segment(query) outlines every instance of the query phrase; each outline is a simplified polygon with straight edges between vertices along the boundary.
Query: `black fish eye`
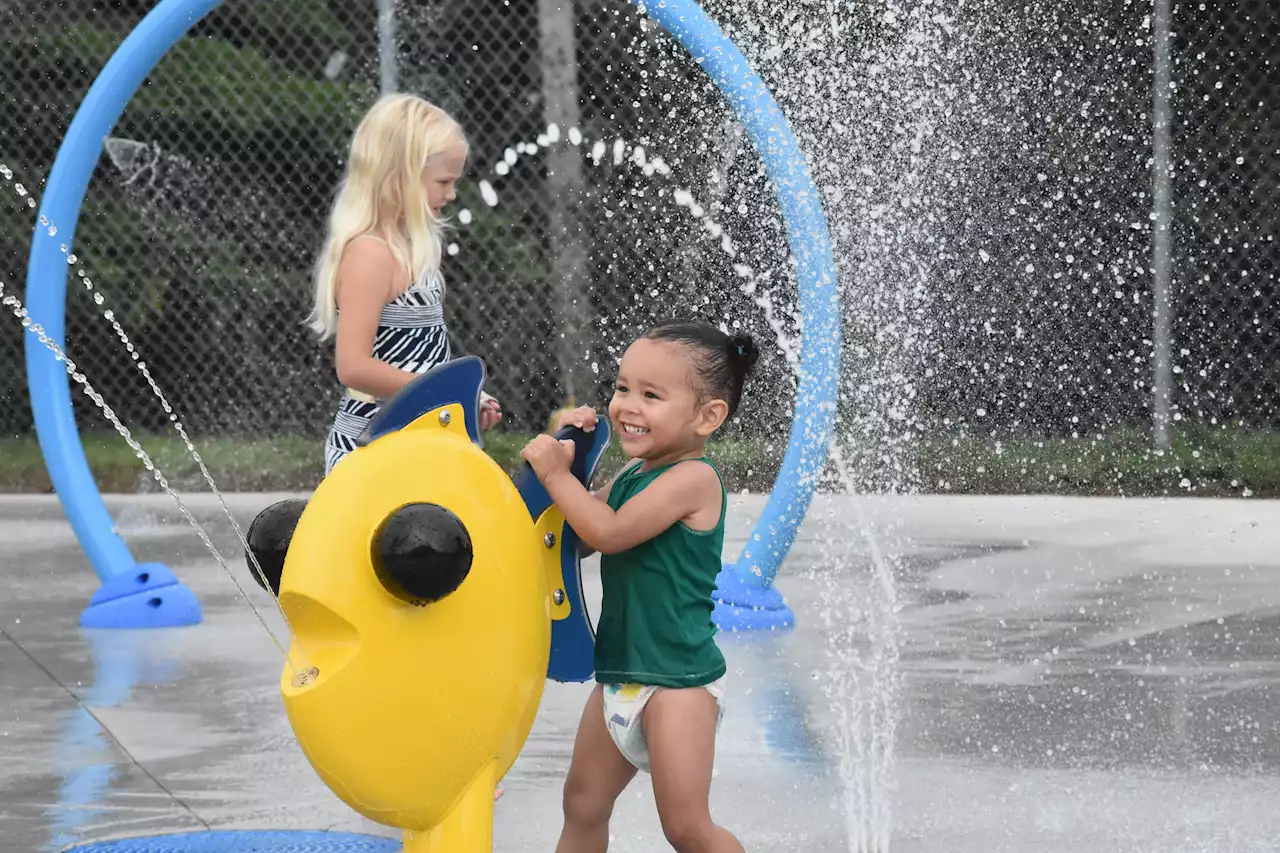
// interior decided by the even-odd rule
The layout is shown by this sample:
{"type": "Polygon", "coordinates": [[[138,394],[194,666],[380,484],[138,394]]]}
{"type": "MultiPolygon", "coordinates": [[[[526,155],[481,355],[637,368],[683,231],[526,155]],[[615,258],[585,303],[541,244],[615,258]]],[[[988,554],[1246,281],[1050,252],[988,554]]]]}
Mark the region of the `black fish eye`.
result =
{"type": "Polygon", "coordinates": [[[397,599],[419,606],[439,601],[458,589],[469,573],[473,558],[472,544],[467,529],[453,512],[439,505],[427,503],[413,503],[401,507],[388,516],[377,529],[371,547],[373,568],[384,588],[397,599]]]}

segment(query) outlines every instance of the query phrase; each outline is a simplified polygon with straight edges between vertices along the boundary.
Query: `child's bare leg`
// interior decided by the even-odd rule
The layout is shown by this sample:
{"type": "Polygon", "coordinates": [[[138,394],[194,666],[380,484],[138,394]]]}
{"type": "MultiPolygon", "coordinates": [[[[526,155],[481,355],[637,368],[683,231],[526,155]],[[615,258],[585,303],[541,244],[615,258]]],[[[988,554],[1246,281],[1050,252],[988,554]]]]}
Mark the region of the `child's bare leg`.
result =
{"type": "Polygon", "coordinates": [[[714,744],[718,711],[716,699],[704,688],[659,690],[646,704],[641,720],[647,744],[655,799],[665,836],[678,853],[743,853],[744,849],[733,835],[713,822],[709,810],[709,796],[714,758],[714,744]]]}
{"type": "Polygon", "coordinates": [[[602,688],[597,684],[587,701],[576,737],[571,765],[565,783],[563,797],[564,825],[555,853],[605,853],[608,846],[608,825],[617,798],[635,776],[637,769],[620,754],[608,731],[604,720],[602,688]]]}

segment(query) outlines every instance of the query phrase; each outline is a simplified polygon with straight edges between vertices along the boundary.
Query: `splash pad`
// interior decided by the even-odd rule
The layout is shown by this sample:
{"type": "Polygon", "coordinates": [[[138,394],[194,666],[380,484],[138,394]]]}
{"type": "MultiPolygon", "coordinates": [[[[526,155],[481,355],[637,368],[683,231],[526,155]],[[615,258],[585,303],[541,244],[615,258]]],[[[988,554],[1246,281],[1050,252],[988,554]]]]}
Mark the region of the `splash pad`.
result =
{"type": "MultiPolygon", "coordinates": [[[[754,144],[775,187],[796,266],[802,335],[796,410],[780,472],[766,506],[741,555],[721,573],[716,621],[727,631],[790,627],[795,618],[772,583],[805,515],[820,476],[834,420],[840,349],[839,296],[826,219],[796,140],[774,98],[735,45],[694,1],[662,0],[653,6],[635,3],[686,48],[726,97],[754,144]]],[[[101,584],[80,620],[87,627],[157,627],[195,624],[203,618],[196,597],[162,564],[139,564],[115,529],[86,460],[72,409],[68,376],[50,350],[28,338],[26,358],[34,419],[48,473],[74,531],[101,584]]],[[[136,90],[173,45],[222,0],[163,0],[122,43],[87,93],[64,138],[49,177],[39,213],[61,229],[57,242],[37,227],[31,251],[26,294],[30,314],[41,319],[50,338],[62,347],[65,339],[66,264],[59,243],[71,244],[88,183],[107,138],[136,90]]]]}

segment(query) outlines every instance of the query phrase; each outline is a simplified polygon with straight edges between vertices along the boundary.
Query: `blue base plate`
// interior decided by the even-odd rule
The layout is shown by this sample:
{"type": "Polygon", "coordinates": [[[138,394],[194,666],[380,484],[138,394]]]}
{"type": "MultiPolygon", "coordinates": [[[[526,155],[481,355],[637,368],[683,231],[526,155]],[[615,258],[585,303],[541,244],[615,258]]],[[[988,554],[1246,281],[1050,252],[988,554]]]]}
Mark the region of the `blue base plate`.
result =
{"type": "Polygon", "coordinates": [[[771,586],[763,586],[746,578],[743,573],[733,565],[723,567],[717,581],[717,588],[713,594],[715,605],[713,620],[720,630],[732,632],[757,631],[774,631],[790,629],[795,625],[794,612],[788,607],[780,593],[771,586]]]}
{"type": "Polygon", "coordinates": [[[126,839],[92,843],[71,848],[65,853],[394,853],[402,848],[399,840],[363,835],[314,831],[266,831],[207,831],[126,839]]]}
{"type": "Polygon", "coordinates": [[[122,573],[105,581],[91,599],[80,620],[80,625],[85,628],[122,629],[144,629],[185,626],[199,624],[202,620],[202,610],[193,592],[179,581],[166,566],[156,563],[138,564],[130,571],[122,573]]]}

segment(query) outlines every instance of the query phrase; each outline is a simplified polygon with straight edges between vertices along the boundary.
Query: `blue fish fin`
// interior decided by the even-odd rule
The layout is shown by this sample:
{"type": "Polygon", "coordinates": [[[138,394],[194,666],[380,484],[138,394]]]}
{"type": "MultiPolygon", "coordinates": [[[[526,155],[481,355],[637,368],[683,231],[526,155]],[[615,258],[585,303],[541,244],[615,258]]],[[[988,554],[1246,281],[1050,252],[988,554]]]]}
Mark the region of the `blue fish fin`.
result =
{"type": "MultiPolygon", "coordinates": [[[[595,633],[585,607],[579,552],[580,539],[566,522],[561,532],[561,572],[570,613],[565,619],[553,620],[548,678],[562,682],[586,682],[594,675],[594,653],[595,633]]],[[[584,487],[589,485],[611,438],[611,429],[607,421],[601,420],[591,433],[575,428],[566,428],[555,435],[558,440],[569,439],[575,441],[575,456],[571,470],[584,487]]],[[[526,462],[513,480],[535,523],[553,503],[530,466],[526,462]]]]}
{"type": "Polygon", "coordinates": [[[365,446],[383,435],[402,429],[432,410],[452,404],[463,406],[466,430],[474,444],[484,447],[479,423],[480,395],[486,381],[486,371],[483,361],[475,356],[464,356],[437,366],[408,383],[384,403],[357,441],[358,446],[365,446]]]}

